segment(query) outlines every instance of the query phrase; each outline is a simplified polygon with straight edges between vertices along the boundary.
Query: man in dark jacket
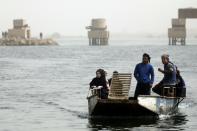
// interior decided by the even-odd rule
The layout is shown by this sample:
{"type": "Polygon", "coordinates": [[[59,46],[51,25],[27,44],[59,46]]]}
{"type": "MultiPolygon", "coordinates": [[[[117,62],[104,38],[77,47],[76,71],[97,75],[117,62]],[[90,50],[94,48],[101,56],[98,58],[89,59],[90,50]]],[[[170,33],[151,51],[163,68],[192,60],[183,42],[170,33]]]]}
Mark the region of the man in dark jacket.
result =
{"type": "Polygon", "coordinates": [[[175,65],[171,62],[170,63],[169,56],[170,55],[165,54],[161,56],[161,59],[164,66],[164,70],[160,68],[158,68],[158,71],[164,74],[164,76],[162,80],[152,89],[153,91],[154,92],[160,95],[162,95],[163,87],[166,86],[175,86],[176,84],[176,69],[175,65]]]}
{"type": "Polygon", "coordinates": [[[134,72],[134,77],[136,78],[137,82],[137,84],[134,96],[135,100],[138,96],[139,95],[150,95],[150,90],[153,84],[154,80],[154,70],[151,64],[150,63],[150,56],[146,53],[144,53],[143,56],[142,62],[136,65],[134,72]]]}

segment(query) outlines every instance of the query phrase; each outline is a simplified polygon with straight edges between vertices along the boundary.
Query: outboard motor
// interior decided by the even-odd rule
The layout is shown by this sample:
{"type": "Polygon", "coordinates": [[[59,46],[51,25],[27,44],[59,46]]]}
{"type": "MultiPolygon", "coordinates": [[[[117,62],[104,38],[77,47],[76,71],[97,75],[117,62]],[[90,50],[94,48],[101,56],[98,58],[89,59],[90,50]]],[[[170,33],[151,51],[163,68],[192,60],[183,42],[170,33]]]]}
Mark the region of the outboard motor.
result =
{"type": "Polygon", "coordinates": [[[185,88],[181,88],[177,87],[176,90],[176,97],[186,97],[186,88],[184,87],[185,88]]]}

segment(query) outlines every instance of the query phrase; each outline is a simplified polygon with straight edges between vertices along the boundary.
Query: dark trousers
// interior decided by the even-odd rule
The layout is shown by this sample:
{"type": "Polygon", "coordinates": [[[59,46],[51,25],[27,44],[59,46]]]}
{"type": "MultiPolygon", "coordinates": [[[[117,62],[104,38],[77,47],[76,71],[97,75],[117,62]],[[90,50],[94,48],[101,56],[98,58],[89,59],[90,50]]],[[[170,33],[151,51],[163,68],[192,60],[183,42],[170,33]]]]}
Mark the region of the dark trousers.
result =
{"type": "MultiPolygon", "coordinates": [[[[166,86],[162,85],[156,85],[153,89],[152,87],[152,91],[156,93],[161,96],[163,96],[164,95],[163,90],[163,88],[166,86]]],[[[176,97],[186,97],[186,88],[177,88],[176,86],[176,97]]]]}
{"type": "Polygon", "coordinates": [[[108,89],[104,88],[101,88],[101,95],[100,93],[101,97],[100,95],[101,99],[107,99],[108,97],[108,89]]]}
{"type": "Polygon", "coordinates": [[[150,95],[150,91],[151,87],[149,83],[137,83],[137,85],[135,91],[134,97],[136,100],[138,96],[141,95],[150,95]]]}
{"type": "Polygon", "coordinates": [[[164,86],[162,81],[160,82],[152,88],[152,91],[159,95],[162,95],[162,93],[164,86]]]}

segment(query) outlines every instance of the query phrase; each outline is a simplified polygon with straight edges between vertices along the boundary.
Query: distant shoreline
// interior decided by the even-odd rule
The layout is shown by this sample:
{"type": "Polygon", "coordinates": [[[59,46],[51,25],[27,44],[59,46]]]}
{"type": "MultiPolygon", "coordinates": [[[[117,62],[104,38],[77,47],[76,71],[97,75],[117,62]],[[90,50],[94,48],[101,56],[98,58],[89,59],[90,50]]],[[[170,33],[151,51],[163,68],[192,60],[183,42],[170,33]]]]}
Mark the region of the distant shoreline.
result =
{"type": "Polygon", "coordinates": [[[4,39],[0,39],[0,46],[32,46],[39,45],[37,46],[43,45],[41,46],[46,45],[58,45],[58,43],[52,39],[21,39],[11,38],[13,39],[9,38],[2,38],[4,39]]]}

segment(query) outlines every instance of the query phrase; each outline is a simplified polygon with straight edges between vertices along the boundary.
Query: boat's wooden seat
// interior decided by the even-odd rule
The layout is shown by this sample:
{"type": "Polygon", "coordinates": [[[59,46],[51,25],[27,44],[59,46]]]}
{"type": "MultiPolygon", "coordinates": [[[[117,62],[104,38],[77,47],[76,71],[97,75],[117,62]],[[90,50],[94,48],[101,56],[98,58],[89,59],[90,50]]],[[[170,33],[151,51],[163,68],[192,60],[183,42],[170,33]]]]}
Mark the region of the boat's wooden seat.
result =
{"type": "Polygon", "coordinates": [[[128,99],[129,97],[129,92],[131,83],[131,79],[132,75],[131,73],[114,73],[112,79],[111,85],[110,87],[108,99],[128,99]]]}

